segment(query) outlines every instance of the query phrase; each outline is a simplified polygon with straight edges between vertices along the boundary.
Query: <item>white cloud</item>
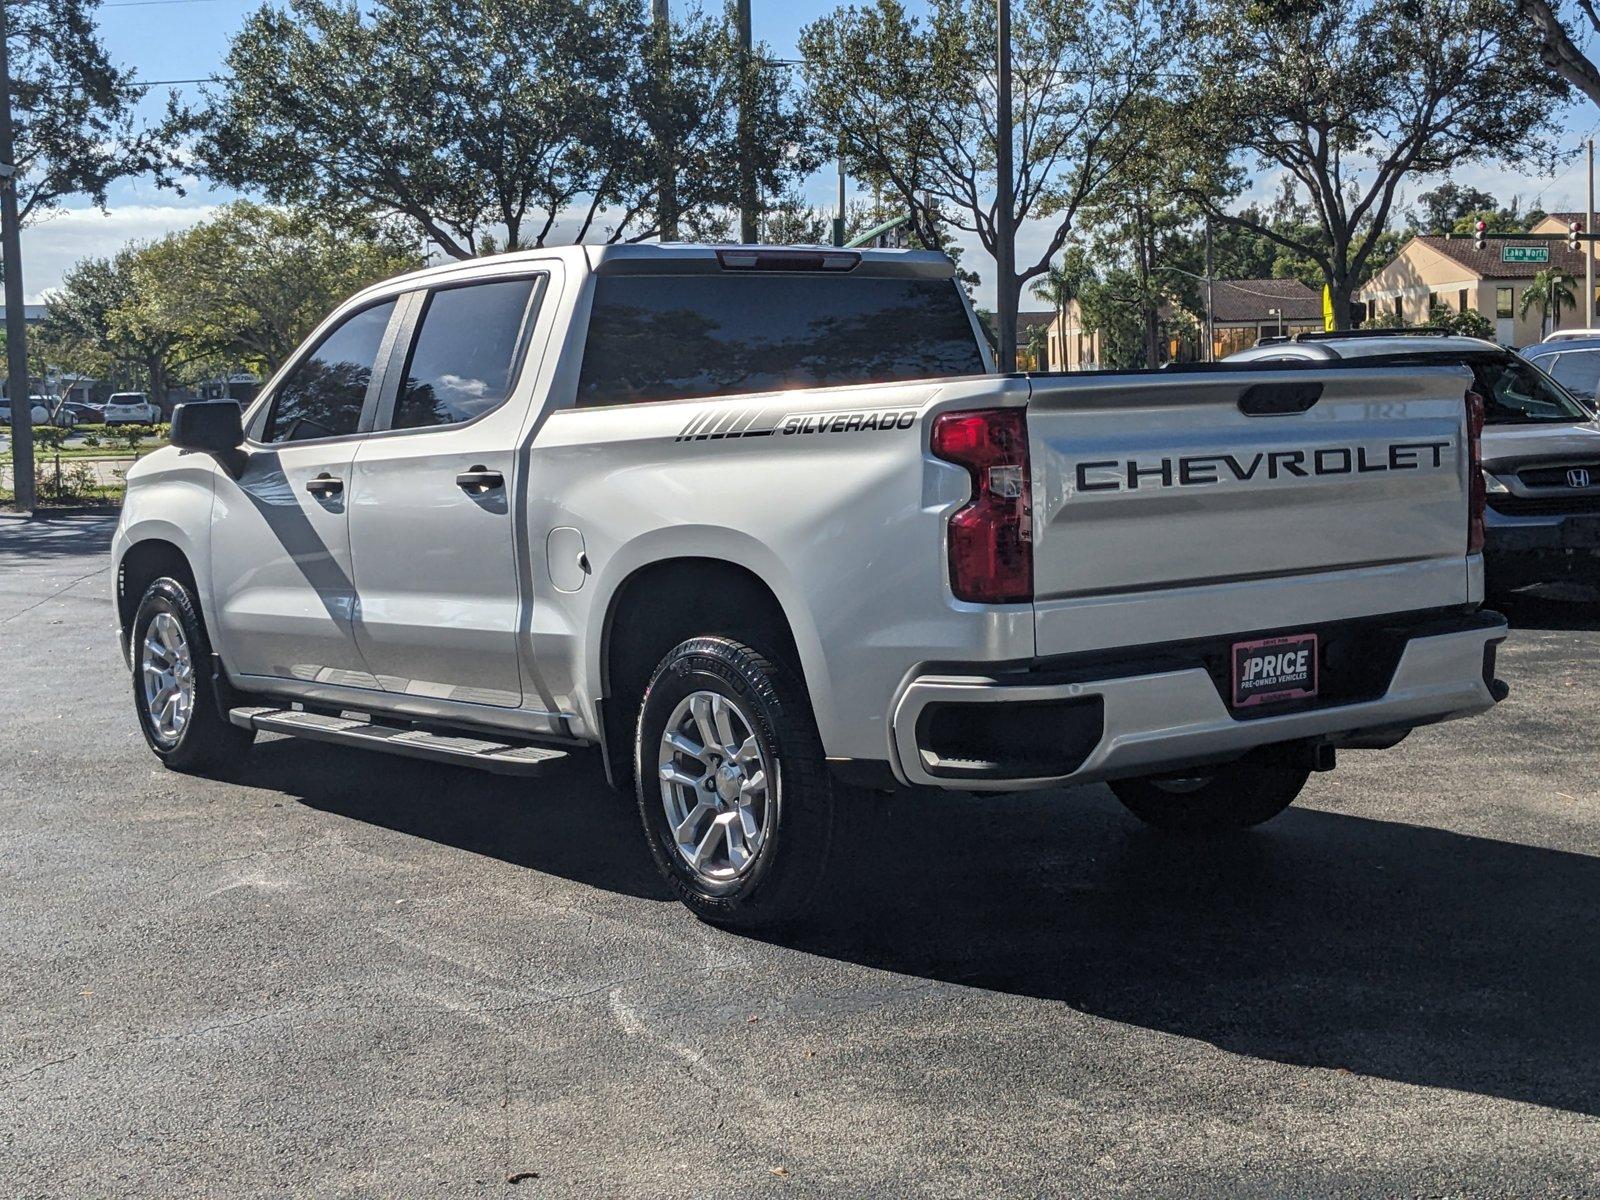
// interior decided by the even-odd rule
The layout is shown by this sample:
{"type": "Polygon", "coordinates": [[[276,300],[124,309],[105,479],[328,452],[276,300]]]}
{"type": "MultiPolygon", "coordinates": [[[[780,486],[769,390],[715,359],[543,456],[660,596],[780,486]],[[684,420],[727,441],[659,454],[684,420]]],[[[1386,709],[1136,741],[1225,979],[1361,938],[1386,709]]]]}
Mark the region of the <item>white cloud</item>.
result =
{"type": "Polygon", "coordinates": [[[81,258],[114,254],[130,241],[154,239],[190,226],[212,216],[221,206],[211,203],[183,205],[165,204],[121,204],[104,213],[92,208],[69,208],[56,211],[23,230],[21,241],[24,289],[27,303],[40,303],[46,292],[59,286],[66,271],[81,258]]]}

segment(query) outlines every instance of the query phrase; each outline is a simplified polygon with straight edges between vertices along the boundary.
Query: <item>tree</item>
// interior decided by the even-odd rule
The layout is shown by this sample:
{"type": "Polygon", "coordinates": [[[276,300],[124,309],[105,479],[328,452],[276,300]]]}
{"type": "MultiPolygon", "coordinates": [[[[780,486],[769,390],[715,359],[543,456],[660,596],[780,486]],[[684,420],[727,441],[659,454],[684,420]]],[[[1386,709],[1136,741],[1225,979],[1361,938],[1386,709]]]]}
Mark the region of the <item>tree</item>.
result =
{"type": "Polygon", "coordinates": [[[170,382],[243,367],[265,374],[276,368],[339,301],[365,286],[419,264],[416,246],[388,226],[335,227],[306,212],[279,210],[241,201],[225,208],[211,220],[151,243],[132,243],[112,257],[83,259],[66,273],[62,287],[50,294],[39,340],[53,364],[92,374],[129,374],[143,380],[156,401],[164,400],[170,382]]]}
{"type": "Polygon", "coordinates": [[[169,376],[180,361],[181,332],[159,302],[165,282],[155,273],[151,243],[131,243],[113,256],[84,259],[66,272],[61,287],[49,296],[41,337],[79,369],[99,359],[110,370],[131,369],[143,376],[153,400],[158,404],[165,398],[169,376]]]}
{"type": "Polygon", "coordinates": [[[1078,298],[1085,284],[1093,278],[1093,271],[1087,255],[1081,246],[1065,247],[1061,262],[1051,264],[1043,275],[1034,281],[1031,289],[1033,296],[1050,304],[1055,315],[1058,341],[1062,349],[1063,367],[1067,366],[1067,313],[1078,298]]]}
{"type": "Polygon", "coordinates": [[[1146,317],[1147,291],[1133,270],[1119,266],[1105,272],[1104,277],[1085,280],[1079,298],[1085,326],[1098,332],[1100,340],[1099,367],[1110,369],[1132,369],[1145,366],[1148,358],[1148,337],[1146,317]]]}
{"type": "MultiPolygon", "coordinates": [[[[658,229],[658,180],[663,164],[679,171],[674,216],[694,231],[735,196],[734,115],[740,84],[737,49],[727,25],[694,13],[675,24],[669,42],[653,33],[640,0],[380,0],[368,10],[336,0],[294,0],[288,12],[268,5],[254,13],[229,48],[225,84],[190,121],[199,132],[198,154],[210,173],[232,186],[258,188],[274,201],[312,206],[331,216],[373,213],[403,217],[454,258],[472,257],[498,230],[503,248],[539,247],[557,236],[557,223],[572,217],[563,240],[581,240],[599,224],[609,240],[640,240],[658,229]]],[[[758,180],[773,193],[812,167],[804,122],[788,103],[787,82],[766,68],[745,88],[753,104],[758,180]]]]}
{"type": "Polygon", "coordinates": [[[1013,16],[1013,118],[1016,149],[1011,213],[998,212],[995,187],[995,8],[986,0],[934,0],[926,20],[910,16],[900,0],[876,0],[872,7],[839,9],[806,27],[800,35],[807,105],[823,127],[837,131],[849,170],[881,181],[928,241],[940,219],[976,237],[987,253],[995,255],[999,230],[1041,218],[1047,231],[1038,256],[996,283],[997,305],[1014,315],[1024,285],[1045,272],[1066,241],[1080,212],[1140,149],[1140,138],[1129,118],[1134,101],[1155,91],[1161,69],[1169,65],[1168,11],[1141,0],[1030,0],[1013,16]]]}
{"type": "MultiPolygon", "coordinates": [[[[1220,220],[1243,225],[1314,261],[1333,296],[1336,325],[1346,326],[1350,298],[1389,230],[1399,187],[1411,174],[1442,174],[1468,163],[1496,159],[1538,163],[1553,158],[1553,117],[1566,87],[1547,72],[1526,70],[1534,54],[1530,30],[1492,0],[1270,0],[1242,7],[1225,0],[1208,0],[1192,63],[1197,77],[1208,82],[1188,111],[1198,136],[1209,135],[1236,148],[1264,169],[1285,171],[1316,214],[1315,236],[1285,233],[1215,203],[1216,180],[1190,189],[1220,220]]],[[[1242,187],[1246,176],[1235,166],[1233,188],[1242,187]]]]}
{"type": "Polygon", "coordinates": [[[1498,202],[1492,194],[1478,189],[1447,181],[1438,187],[1419,196],[1415,207],[1409,215],[1410,223],[1419,233],[1441,235],[1455,232],[1457,223],[1464,219],[1476,220],[1479,213],[1498,211],[1498,202]]]}
{"type": "Polygon", "coordinates": [[[1432,307],[1427,326],[1443,330],[1456,335],[1480,338],[1491,341],[1495,340],[1495,327],[1489,318],[1473,310],[1458,311],[1446,305],[1439,304],[1432,307]]]}
{"type": "Polygon", "coordinates": [[[147,248],[150,271],[163,281],[160,302],[166,321],[178,330],[188,362],[208,361],[215,370],[245,367],[265,376],[277,368],[336,304],[369,284],[422,265],[417,245],[392,223],[331,224],[304,210],[284,210],[240,200],[222,210],[216,217],[147,248]]]}
{"type": "Polygon", "coordinates": [[[1537,308],[1541,316],[1541,335],[1558,326],[1562,309],[1576,307],[1577,303],[1576,297],[1570,285],[1572,281],[1566,276],[1550,267],[1536,273],[1525,290],[1519,307],[1520,315],[1526,316],[1531,308],[1537,308]]]}
{"type": "Polygon", "coordinates": [[[1600,32],[1600,14],[1592,0],[1577,0],[1574,11],[1563,17],[1560,3],[1553,4],[1546,0],[1517,0],[1516,11],[1530,21],[1536,32],[1540,60],[1545,66],[1596,103],[1600,105],[1600,70],[1579,45],[1600,32]]]}
{"type": "Polygon", "coordinates": [[[177,162],[165,126],[151,129],[135,119],[135,107],[148,91],[134,84],[134,71],[114,66],[96,32],[92,15],[99,0],[6,0],[7,8],[18,207],[23,224],[70,194],[83,194],[103,209],[109,184],[131,175],[152,174],[158,185],[172,185],[177,162]]]}

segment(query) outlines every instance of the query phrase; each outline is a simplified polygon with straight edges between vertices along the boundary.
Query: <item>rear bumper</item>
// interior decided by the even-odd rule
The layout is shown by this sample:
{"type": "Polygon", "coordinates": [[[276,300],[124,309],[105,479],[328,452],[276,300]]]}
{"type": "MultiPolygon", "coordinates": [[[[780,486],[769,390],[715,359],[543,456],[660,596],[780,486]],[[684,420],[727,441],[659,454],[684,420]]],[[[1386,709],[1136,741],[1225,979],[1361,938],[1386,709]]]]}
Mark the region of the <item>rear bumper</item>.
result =
{"type": "Polygon", "coordinates": [[[1550,582],[1580,582],[1600,584],[1600,511],[1549,515],[1516,515],[1499,513],[1490,508],[1485,515],[1485,568],[1488,587],[1501,591],[1550,582]]]}
{"type": "Polygon", "coordinates": [[[914,677],[902,690],[892,713],[894,772],[901,783],[966,790],[1006,791],[1145,774],[1231,758],[1259,746],[1298,741],[1374,746],[1394,743],[1410,728],[1485,711],[1505,692],[1493,680],[1494,647],[1508,634],[1505,619],[1495,612],[1478,612],[1420,624],[1396,640],[1395,626],[1373,631],[1394,640],[1393,669],[1368,698],[1241,720],[1230,711],[1203,646],[1166,647],[1139,653],[1140,666],[1121,667],[1108,663],[1035,669],[1008,674],[931,673],[914,677]]]}

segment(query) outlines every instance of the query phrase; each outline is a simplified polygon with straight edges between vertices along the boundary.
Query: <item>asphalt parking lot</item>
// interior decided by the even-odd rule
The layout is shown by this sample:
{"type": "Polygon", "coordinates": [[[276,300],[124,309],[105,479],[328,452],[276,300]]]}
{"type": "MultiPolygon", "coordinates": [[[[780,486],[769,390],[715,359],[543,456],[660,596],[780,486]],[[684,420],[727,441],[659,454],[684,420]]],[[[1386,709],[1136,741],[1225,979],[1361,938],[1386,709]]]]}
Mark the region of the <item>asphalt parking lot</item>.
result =
{"type": "Polygon", "coordinates": [[[1421,731],[1390,753],[1349,754],[1284,817],[1238,840],[1185,845],[1145,831],[1100,787],[1021,796],[874,801],[852,839],[853,880],[814,928],[763,941],[700,926],[657,882],[631,812],[583,761],[546,780],[519,782],[308,743],[264,739],[231,783],[168,774],[142,746],[110,624],[107,517],[0,523],[0,1119],[0,1195],[1056,1196],[1061,1195],[1600,1196],[1600,605],[1519,604],[1500,668],[1513,696],[1486,718],[1421,731]]]}

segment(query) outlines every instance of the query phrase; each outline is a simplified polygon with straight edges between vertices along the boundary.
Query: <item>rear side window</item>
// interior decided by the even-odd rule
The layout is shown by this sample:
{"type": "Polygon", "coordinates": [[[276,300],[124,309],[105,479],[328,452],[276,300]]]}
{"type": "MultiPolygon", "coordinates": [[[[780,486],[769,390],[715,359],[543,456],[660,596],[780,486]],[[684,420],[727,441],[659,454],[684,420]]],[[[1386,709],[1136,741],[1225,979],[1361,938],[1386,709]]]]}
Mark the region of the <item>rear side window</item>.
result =
{"type": "Polygon", "coordinates": [[[1592,402],[1600,391],[1600,350],[1573,351],[1534,360],[1535,364],[1546,370],[1554,379],[1576,395],[1592,402]]]}
{"type": "Polygon", "coordinates": [[[750,392],[979,374],[984,370],[975,332],[954,280],[729,273],[684,275],[603,275],[598,278],[577,396],[580,407],[708,397],[750,392]]]}
{"type": "Polygon", "coordinates": [[[356,432],[377,356],[396,301],[390,300],[354,313],[333,329],[278,387],[264,428],[263,442],[278,443],[346,435],[356,432]]]}
{"type": "Polygon", "coordinates": [[[530,319],[536,279],[520,278],[435,290],[428,298],[406,367],[391,426],[397,429],[414,429],[460,423],[482,415],[503,404],[510,392],[524,334],[530,319]]]}

